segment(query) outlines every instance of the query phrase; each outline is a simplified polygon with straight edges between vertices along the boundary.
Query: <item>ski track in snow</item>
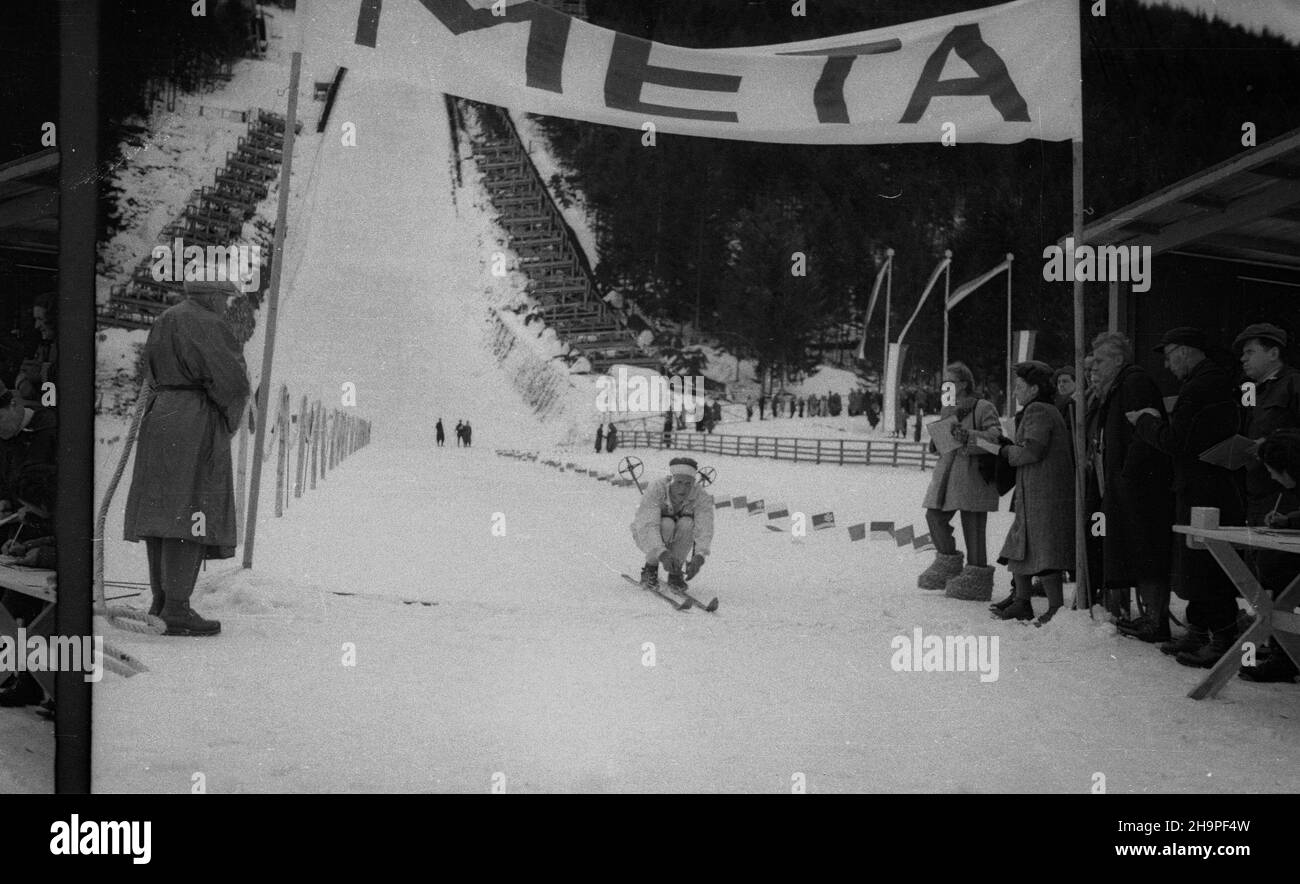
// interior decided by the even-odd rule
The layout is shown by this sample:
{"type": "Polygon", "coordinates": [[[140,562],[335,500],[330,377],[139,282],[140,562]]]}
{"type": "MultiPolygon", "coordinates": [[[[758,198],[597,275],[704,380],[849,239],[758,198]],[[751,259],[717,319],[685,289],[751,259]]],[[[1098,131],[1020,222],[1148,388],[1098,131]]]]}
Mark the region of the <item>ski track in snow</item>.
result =
{"type": "MultiPolygon", "coordinates": [[[[94,689],[94,790],[186,793],[201,772],[210,792],[488,791],[501,773],[509,792],[789,791],[795,773],[815,792],[1086,792],[1100,771],[1114,792],[1297,791],[1300,773],[1300,696],[1294,688],[1233,681],[1216,701],[1193,702],[1184,695],[1201,676],[1081,612],[1064,611],[1045,629],[989,620],[985,606],[915,589],[915,578],[931,555],[877,541],[847,542],[846,525],[872,519],[924,526],[920,503],[929,473],[883,467],[833,467],[704,456],[720,473],[716,494],[761,497],[808,513],[834,510],[839,528],[797,539],[763,529],[765,518],[719,509],[713,555],[698,579],[698,594],[721,598],[719,613],[675,612],[617,577],[640,566],[629,532],[637,492],[493,454],[492,448],[524,448],[612,471],[619,456],[554,447],[562,429],[539,423],[484,348],[486,268],[483,217],[466,198],[452,207],[446,181],[448,138],[441,97],[403,84],[348,78],[332,117],[357,123],[357,148],[305,134],[302,149],[315,165],[309,196],[294,179],[304,238],[291,242],[273,384],[288,383],[293,395],[336,401],[342,382],[357,384],[358,413],[375,421],[375,441],[274,519],[274,461],[265,472],[254,570],[220,561],[201,578],[195,607],[224,623],[221,638],[179,640],[97,628],[151,669],[127,680],[110,674],[94,689]],[[982,684],[977,673],[895,673],[891,641],[918,626],[927,634],[998,636],[999,678],[982,684]],[[457,450],[451,428],[462,417],[475,426],[475,448],[457,450]],[[442,416],[450,447],[434,449],[431,425],[442,416]],[[490,530],[504,516],[504,537],[490,530]]],[[[120,541],[125,480],[105,531],[109,580],[147,580],[143,549],[120,541]]],[[[95,473],[101,494],[122,444],[103,442],[95,473]]],[[[989,550],[996,554],[1011,518],[1005,511],[990,519],[989,550]]],[[[656,476],[672,453],[629,450],[656,476]]],[[[122,435],[122,420],[105,418],[96,433],[103,440],[122,435]]],[[[247,349],[252,369],[260,358],[260,335],[247,349]]]]}

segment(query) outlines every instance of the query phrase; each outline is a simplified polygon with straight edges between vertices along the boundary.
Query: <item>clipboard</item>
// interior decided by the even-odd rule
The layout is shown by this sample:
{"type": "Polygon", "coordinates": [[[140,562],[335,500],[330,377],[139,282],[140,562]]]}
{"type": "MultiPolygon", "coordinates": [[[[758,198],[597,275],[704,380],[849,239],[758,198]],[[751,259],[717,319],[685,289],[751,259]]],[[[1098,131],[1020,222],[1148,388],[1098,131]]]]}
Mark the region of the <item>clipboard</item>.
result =
{"type": "Polygon", "coordinates": [[[962,447],[962,443],[952,436],[952,430],[956,423],[954,415],[929,423],[926,428],[936,449],[941,456],[962,447]]]}

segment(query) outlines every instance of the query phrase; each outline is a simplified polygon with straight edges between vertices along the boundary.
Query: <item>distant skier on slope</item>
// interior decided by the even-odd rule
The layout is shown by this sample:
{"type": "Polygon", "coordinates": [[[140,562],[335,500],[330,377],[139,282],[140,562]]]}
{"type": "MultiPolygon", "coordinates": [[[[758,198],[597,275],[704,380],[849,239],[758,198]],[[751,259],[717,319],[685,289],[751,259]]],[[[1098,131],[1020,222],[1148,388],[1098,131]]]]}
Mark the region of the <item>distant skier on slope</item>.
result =
{"type": "Polygon", "coordinates": [[[697,481],[698,465],[692,458],[678,457],[671,460],[669,466],[670,474],[651,483],[644,492],[631,527],[636,544],[646,557],[641,576],[642,585],[652,589],[658,585],[658,568],[661,563],[668,571],[668,586],[684,591],[686,582],[697,574],[710,552],[713,530],[714,500],[697,481]],[[692,543],[696,553],[691,555],[692,543]]]}
{"type": "Polygon", "coordinates": [[[445,433],[441,418],[438,418],[435,429],[436,431],[436,447],[443,447],[445,443],[445,433]]]}

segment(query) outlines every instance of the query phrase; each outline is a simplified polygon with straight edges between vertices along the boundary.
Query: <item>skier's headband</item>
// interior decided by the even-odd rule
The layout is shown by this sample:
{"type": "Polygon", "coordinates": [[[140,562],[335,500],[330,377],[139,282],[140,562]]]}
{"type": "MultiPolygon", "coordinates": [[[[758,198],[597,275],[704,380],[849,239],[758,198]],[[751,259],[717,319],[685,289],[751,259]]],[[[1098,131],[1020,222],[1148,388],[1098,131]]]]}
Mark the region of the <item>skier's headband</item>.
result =
{"type": "Polygon", "coordinates": [[[692,460],[685,458],[671,460],[669,467],[670,474],[675,475],[679,475],[694,476],[698,470],[697,464],[692,460]]]}

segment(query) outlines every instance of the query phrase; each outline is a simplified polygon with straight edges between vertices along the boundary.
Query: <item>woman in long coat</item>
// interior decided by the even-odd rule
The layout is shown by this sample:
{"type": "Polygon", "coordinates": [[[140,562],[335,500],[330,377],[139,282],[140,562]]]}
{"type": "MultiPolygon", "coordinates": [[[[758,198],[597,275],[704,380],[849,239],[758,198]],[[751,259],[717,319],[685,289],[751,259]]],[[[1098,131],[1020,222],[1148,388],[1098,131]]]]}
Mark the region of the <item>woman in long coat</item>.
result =
{"type": "Polygon", "coordinates": [[[1016,470],[1013,510],[1016,516],[999,555],[999,562],[1007,564],[1013,578],[1014,594],[994,615],[1003,619],[1027,620],[1033,617],[1031,601],[1033,577],[1040,577],[1049,601],[1049,610],[1037,620],[1040,625],[1050,620],[1063,603],[1063,572],[1075,564],[1074,483],[1070,436],[1064,419],[1053,401],[1052,368],[1040,361],[1016,364],[1014,393],[1023,407],[1016,419],[1015,443],[1004,440],[1001,453],[1016,470]]]}
{"type": "Polygon", "coordinates": [[[987,564],[986,530],[988,513],[998,510],[999,497],[995,483],[981,473],[978,457],[987,453],[975,444],[979,437],[994,443],[1000,436],[1000,423],[996,408],[991,402],[974,397],[974,375],[963,363],[955,362],[946,367],[945,380],[955,385],[957,396],[955,404],[941,408],[940,421],[951,416],[956,418],[953,435],[961,434],[964,444],[941,455],[934,469],[924,502],[928,529],[936,548],[935,561],[918,578],[918,587],[925,589],[944,589],[950,597],[974,600],[989,600],[992,592],[993,568],[987,564]],[[963,568],[962,554],[957,551],[951,522],[954,512],[959,512],[967,561],[963,568]]]}
{"type": "Polygon", "coordinates": [[[186,298],[160,315],[153,325],[145,347],[146,368],[155,384],[140,424],[132,481],[127,499],[124,529],[125,540],[146,542],[153,602],[149,613],[163,617],[169,635],[212,635],[220,631],[220,622],[203,619],[188,606],[203,559],[233,557],[236,540],[230,442],[243,414],[250,390],[241,348],[224,317],[227,298],[239,292],[233,283],[185,282],[186,298]]]}

